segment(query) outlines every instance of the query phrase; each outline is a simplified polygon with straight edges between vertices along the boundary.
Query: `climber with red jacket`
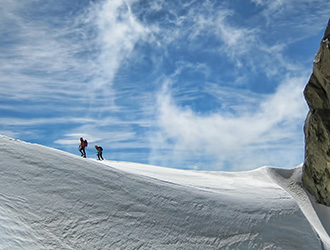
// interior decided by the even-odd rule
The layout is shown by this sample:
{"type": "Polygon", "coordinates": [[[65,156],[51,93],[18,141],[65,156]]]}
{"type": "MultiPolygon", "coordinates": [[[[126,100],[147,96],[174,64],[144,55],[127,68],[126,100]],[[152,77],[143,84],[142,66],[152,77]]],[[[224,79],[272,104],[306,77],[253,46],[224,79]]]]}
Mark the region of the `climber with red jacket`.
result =
{"type": "Polygon", "coordinates": [[[88,144],[86,139],[84,140],[81,136],[80,141],[79,150],[81,154],[82,157],[86,158],[86,153],[85,148],[86,148],[88,144]]]}

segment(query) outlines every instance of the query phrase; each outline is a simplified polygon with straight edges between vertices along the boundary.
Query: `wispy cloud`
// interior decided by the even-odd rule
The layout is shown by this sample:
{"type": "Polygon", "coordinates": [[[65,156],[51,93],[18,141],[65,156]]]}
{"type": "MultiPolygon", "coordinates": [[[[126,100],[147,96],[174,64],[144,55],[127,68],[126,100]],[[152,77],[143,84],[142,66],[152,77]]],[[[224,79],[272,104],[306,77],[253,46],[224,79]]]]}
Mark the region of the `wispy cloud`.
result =
{"type": "MultiPolygon", "coordinates": [[[[148,32],[135,18],[131,11],[129,2],[123,1],[104,1],[90,5],[83,11],[79,11],[77,15],[66,14],[62,15],[44,13],[43,11],[53,6],[49,3],[45,3],[41,1],[30,1],[22,3],[15,1],[5,1],[1,19],[1,30],[2,34],[0,63],[4,66],[0,70],[1,81],[0,88],[0,95],[11,101],[17,106],[24,102],[26,108],[19,113],[29,114],[28,119],[23,118],[4,118],[3,122],[8,126],[15,124],[30,126],[32,124],[77,123],[78,119],[81,124],[95,120],[94,116],[101,113],[118,112],[121,108],[115,105],[116,92],[112,87],[113,80],[120,66],[129,56],[138,40],[145,38],[148,32]],[[50,118],[38,118],[45,112],[52,114],[50,118]]],[[[2,105],[3,110],[12,110],[12,106],[2,105]]]]}
{"type": "MultiPolygon", "coordinates": [[[[74,33],[68,26],[69,22],[65,19],[60,21],[55,19],[53,24],[48,21],[35,19],[23,13],[38,12],[34,5],[42,2],[26,2],[18,4],[15,0],[6,2],[6,10],[1,17],[2,26],[1,30],[10,42],[2,40],[1,45],[1,64],[6,66],[1,68],[0,72],[1,78],[1,94],[6,96],[11,99],[31,99],[44,97],[45,98],[55,98],[62,94],[68,93],[68,95],[77,96],[73,86],[82,80],[72,76],[78,74],[85,65],[80,62],[74,54],[80,49],[79,45],[66,38],[74,33]],[[56,25],[56,21],[62,22],[61,25],[56,25]]],[[[34,13],[37,15],[42,13],[34,13]]]]}
{"type": "Polygon", "coordinates": [[[113,1],[106,1],[92,7],[90,13],[97,29],[97,35],[96,33],[98,47],[100,50],[98,61],[102,71],[101,74],[108,78],[107,81],[111,83],[116,74],[118,69],[125,59],[129,58],[131,53],[138,42],[147,38],[149,32],[148,28],[143,26],[135,17],[131,9],[131,5],[133,1],[128,2],[123,0],[115,0],[113,1]]]}

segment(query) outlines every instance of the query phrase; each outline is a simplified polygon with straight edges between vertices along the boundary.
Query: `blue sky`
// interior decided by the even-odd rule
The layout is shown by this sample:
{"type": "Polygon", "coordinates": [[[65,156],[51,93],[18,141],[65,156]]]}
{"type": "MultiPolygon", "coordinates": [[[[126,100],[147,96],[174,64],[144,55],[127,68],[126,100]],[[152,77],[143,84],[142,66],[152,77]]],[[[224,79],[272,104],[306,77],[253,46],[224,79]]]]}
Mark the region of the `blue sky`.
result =
{"type": "Polygon", "coordinates": [[[232,171],[252,169],[266,165],[291,168],[303,162],[304,152],[303,124],[308,110],[302,93],[312,71],[312,63],[329,18],[330,4],[328,0],[201,0],[191,1],[171,0],[137,1],[121,0],[59,0],[53,1],[31,0],[0,0],[0,134],[53,147],[78,154],[79,137],[83,136],[89,141],[88,156],[96,158],[94,144],[103,146],[106,159],[138,162],[185,169],[219,170],[232,171]]]}

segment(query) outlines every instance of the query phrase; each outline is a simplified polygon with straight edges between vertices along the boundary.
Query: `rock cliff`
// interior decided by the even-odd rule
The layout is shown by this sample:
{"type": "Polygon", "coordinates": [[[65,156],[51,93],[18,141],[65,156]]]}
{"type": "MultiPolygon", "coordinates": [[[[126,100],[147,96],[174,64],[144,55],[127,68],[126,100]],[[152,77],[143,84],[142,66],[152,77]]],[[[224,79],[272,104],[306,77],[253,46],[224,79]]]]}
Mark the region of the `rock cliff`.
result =
{"type": "Polygon", "coordinates": [[[305,131],[305,155],[303,177],[303,183],[309,192],[314,195],[319,203],[330,206],[330,19],[319,49],[315,57],[313,64],[313,72],[304,91],[305,98],[310,109],[305,122],[304,133],[305,131]]]}

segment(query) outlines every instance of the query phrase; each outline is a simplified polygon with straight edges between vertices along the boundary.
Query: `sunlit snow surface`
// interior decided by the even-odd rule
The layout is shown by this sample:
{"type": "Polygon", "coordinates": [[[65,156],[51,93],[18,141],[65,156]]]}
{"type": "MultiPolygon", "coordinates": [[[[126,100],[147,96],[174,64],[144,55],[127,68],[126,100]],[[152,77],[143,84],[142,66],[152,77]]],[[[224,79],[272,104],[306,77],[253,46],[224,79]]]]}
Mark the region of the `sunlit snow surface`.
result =
{"type": "Polygon", "coordinates": [[[27,143],[6,137],[0,135],[0,249],[325,249],[330,249],[330,240],[328,234],[330,230],[330,208],[315,203],[301,186],[301,166],[294,169],[281,169],[265,167],[245,172],[205,172],[181,170],[126,162],[104,161],[100,162],[93,159],[84,159],[68,153],[39,145],[27,143]]]}

